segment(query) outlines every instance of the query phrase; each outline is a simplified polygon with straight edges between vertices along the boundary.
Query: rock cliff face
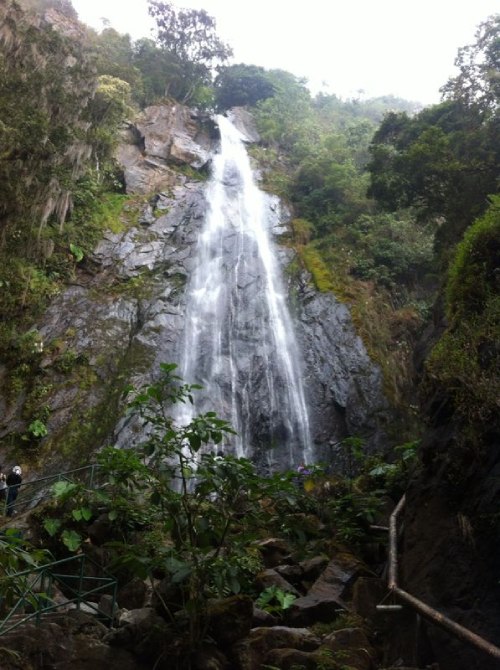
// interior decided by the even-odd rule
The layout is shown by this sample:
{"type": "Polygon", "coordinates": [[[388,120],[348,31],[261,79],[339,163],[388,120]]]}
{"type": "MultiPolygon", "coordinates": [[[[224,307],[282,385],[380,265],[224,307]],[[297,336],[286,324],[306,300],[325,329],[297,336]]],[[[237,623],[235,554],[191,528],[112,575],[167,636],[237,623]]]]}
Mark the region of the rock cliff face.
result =
{"type": "Polygon", "coordinates": [[[178,182],[178,174],[170,168],[169,164],[189,166],[198,170],[206,167],[216,142],[217,134],[214,124],[209,117],[197,113],[182,105],[173,103],[150,107],[137,118],[134,124],[129,124],[123,135],[123,140],[118,149],[117,156],[118,162],[122,165],[127,192],[152,195],[170,188],[178,182]]]}
{"type": "Polygon", "coordinates": [[[373,450],[383,449],[385,437],[384,426],[389,417],[389,409],[382,392],[383,379],[379,368],[370,360],[363,343],[357,335],[353,326],[348,306],[339,302],[331,293],[319,293],[312,288],[308,276],[303,274],[298,301],[298,319],[297,329],[306,366],[306,378],[314,440],[318,448],[317,456],[328,461],[341,459],[337,442],[347,435],[363,436],[373,450]]]}
{"type": "MultiPolygon", "coordinates": [[[[193,269],[195,244],[207,209],[205,181],[188,177],[174,167],[179,164],[199,168],[206,165],[218,142],[213,123],[178,105],[149,107],[127,131],[119,151],[128,193],[148,196],[137,223],[122,233],[106,235],[78,275],[76,283],[56,298],[38,327],[38,336],[45,347],[39,364],[52,389],[46,403],[49,408],[46,467],[56,467],[50,460],[69,461],[104,444],[114,443],[130,448],[141,439],[134,417],[124,416],[120,392],[128,383],[145,384],[154,376],[160,362],[178,362],[184,319],[186,281],[193,269]],[[71,379],[61,364],[71,352],[71,379]]],[[[384,439],[384,424],[388,415],[380,370],[371,362],[353,326],[347,306],[338,302],[333,295],[316,293],[307,274],[303,271],[298,279],[288,278],[290,301],[305,364],[304,372],[316,458],[335,462],[339,440],[348,435],[364,435],[372,449],[380,447],[384,439]]],[[[286,232],[290,213],[275,197],[270,197],[276,240],[286,232]]],[[[21,429],[20,406],[6,407],[8,417],[0,431],[4,436],[21,429]]],[[[277,246],[280,263],[284,270],[292,258],[292,250],[277,246]]],[[[246,130],[247,138],[256,138],[254,128],[246,130]]],[[[240,126],[246,115],[238,115],[240,126]]]]}

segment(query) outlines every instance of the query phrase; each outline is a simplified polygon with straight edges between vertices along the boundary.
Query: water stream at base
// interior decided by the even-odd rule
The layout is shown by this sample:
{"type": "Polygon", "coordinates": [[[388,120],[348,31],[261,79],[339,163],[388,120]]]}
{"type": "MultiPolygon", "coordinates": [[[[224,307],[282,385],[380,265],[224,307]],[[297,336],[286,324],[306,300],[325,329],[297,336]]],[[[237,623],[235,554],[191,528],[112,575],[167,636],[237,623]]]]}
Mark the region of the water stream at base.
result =
{"type": "Polygon", "coordinates": [[[217,116],[221,137],[221,151],[213,158],[212,175],[207,187],[208,212],[197,245],[195,269],[188,285],[185,330],[180,368],[184,381],[203,385],[203,390],[196,394],[194,409],[183,407],[182,422],[191,419],[189,412],[197,413],[212,410],[231,423],[237,434],[225,448],[229,452],[249,458],[269,469],[292,467],[312,460],[312,448],[300,360],[292,322],[286,303],[286,295],[270,237],[271,199],[257,187],[242,136],[226,117],[217,116]]]}

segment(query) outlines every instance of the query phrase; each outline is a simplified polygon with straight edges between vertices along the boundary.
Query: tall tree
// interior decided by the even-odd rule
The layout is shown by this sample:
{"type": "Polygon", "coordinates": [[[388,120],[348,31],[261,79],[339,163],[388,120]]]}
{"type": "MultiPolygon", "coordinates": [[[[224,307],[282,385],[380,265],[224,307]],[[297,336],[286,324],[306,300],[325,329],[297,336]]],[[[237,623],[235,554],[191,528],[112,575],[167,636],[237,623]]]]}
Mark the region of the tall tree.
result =
{"type": "Polygon", "coordinates": [[[89,30],[89,37],[94,55],[94,63],[97,75],[101,76],[105,75],[117,78],[129,83],[133,93],[139,100],[142,95],[142,77],[134,62],[135,49],[130,36],[121,34],[111,27],[107,27],[99,33],[89,30]]]}
{"type": "Polygon", "coordinates": [[[124,119],[133,113],[131,106],[131,88],[128,82],[109,75],[101,75],[98,79],[98,84],[96,92],[88,107],[87,116],[92,123],[88,131],[97,165],[113,161],[113,153],[118,139],[116,130],[124,119]]]}
{"type": "Polygon", "coordinates": [[[170,3],[159,0],[149,0],[149,13],[155,19],[157,26],[157,39],[161,47],[171,55],[173,63],[178,69],[176,85],[177,89],[176,94],[184,103],[192,100],[197,90],[211,82],[213,68],[226,62],[232,54],[231,48],[220,39],[216,32],[216,21],[205,10],[177,9],[170,3]]]}
{"type": "Polygon", "coordinates": [[[453,99],[461,101],[468,106],[476,105],[485,113],[498,113],[500,101],[500,14],[495,14],[480,24],[476,32],[476,40],[474,44],[465,46],[459,49],[455,64],[459,69],[459,73],[456,77],[452,78],[442,87],[441,91],[446,99],[453,99]]]}
{"type": "Polygon", "coordinates": [[[141,75],[141,84],[140,93],[136,90],[132,91],[134,97],[142,107],[153,103],[167,94],[172,82],[178,75],[175,62],[172,56],[166,51],[158,46],[152,39],[146,38],[141,38],[134,43],[133,48],[133,65],[137,68],[141,75]]]}
{"type": "Polygon", "coordinates": [[[312,107],[311,97],[306,85],[306,80],[297,77],[286,71],[275,69],[267,72],[268,78],[274,89],[274,95],[258,102],[257,117],[258,127],[264,142],[286,148],[294,159],[306,156],[310,153],[311,147],[316,141],[315,125],[311,113],[312,107]]]}
{"type": "Polygon", "coordinates": [[[385,119],[374,137],[371,148],[372,158],[369,168],[371,175],[370,193],[387,209],[394,210],[401,206],[416,205],[424,218],[439,223],[437,234],[438,247],[444,248],[456,243],[473,220],[484,212],[488,204],[487,196],[497,192],[500,163],[500,118],[499,111],[500,89],[500,13],[481,23],[476,34],[476,42],[460,49],[455,62],[459,69],[457,77],[450,79],[442,89],[445,102],[424,110],[411,119],[406,114],[390,114],[385,119]]]}
{"type": "Polygon", "coordinates": [[[275,88],[264,68],[254,65],[238,64],[220,68],[215,81],[216,95],[216,100],[218,108],[222,110],[235,106],[255,105],[260,101],[273,96],[275,88]]]}

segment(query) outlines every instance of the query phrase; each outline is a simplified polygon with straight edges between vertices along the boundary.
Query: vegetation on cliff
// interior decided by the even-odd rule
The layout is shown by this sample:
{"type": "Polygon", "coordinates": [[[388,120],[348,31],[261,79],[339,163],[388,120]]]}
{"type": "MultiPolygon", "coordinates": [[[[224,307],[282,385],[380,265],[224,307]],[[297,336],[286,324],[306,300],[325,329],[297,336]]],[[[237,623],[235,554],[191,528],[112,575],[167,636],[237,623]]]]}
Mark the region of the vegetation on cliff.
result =
{"type": "Polygon", "coordinates": [[[431,305],[440,291],[456,245],[473,222],[487,210],[489,197],[497,192],[500,159],[497,67],[500,18],[497,14],[479,26],[475,44],[461,49],[457,61],[459,75],[443,86],[443,102],[420,111],[404,109],[398,100],[383,101],[391,110],[382,118],[379,101],[341,101],[330,95],[310,99],[303,82],[284,73],[267,73],[275,91],[257,103],[256,114],[264,146],[254,152],[264,169],[267,186],[292,202],[297,217],[292,241],[319,290],[334,289],[338,297],[350,303],[357,326],[373,356],[384,368],[388,392],[393,400],[409,407],[415,381],[412,360],[414,347],[429,318],[431,305]]]}
{"type": "Polygon", "coordinates": [[[481,450],[484,440],[489,441],[488,435],[492,436],[498,431],[498,397],[500,361],[500,280],[499,276],[500,258],[500,196],[494,196],[487,212],[470,226],[456,249],[454,258],[450,265],[446,287],[447,329],[433,349],[426,364],[425,390],[428,395],[436,394],[432,404],[436,408],[438,402],[444,403],[445,411],[459,423],[463,430],[462,441],[471,443],[472,448],[481,450]]]}
{"type": "MultiPolygon", "coordinates": [[[[9,568],[0,581],[0,595],[14,605],[20,588],[29,586],[12,578],[12,572],[81,554],[99,559],[108,574],[116,577],[121,592],[131,584],[147,584],[152,593],[151,606],[156,611],[163,636],[152,643],[148,655],[158,668],[198,668],[198,654],[207,648],[207,636],[213,638],[208,648],[231,656],[230,644],[248,633],[252,618],[252,602],[269,614],[266,625],[298,624],[300,616],[316,623],[317,647],[326,634],[351,622],[360,625],[362,619],[344,611],[344,602],[332,608],[333,593],[344,593],[350,600],[353,581],[362,575],[372,576],[368,564],[375,568],[380,558],[378,532],[369,525],[382,517],[390,496],[397,497],[406,485],[417,445],[402,445],[398,462],[389,466],[377,457],[365,460],[358,440],[346,440],[343,446],[347,460],[344,473],[330,474],[318,465],[301,472],[280,472],[263,478],[250,461],[222,453],[225,436],[232,432],[230,426],[211,412],[196,416],[181,427],[173,417],[172,405],[191,402],[198,387],[186,384],[176,375],[175,364],[162,364],[157,382],[146,387],[130,390],[130,410],[138,411],[149,432],[143,443],[134,450],[107,448],[100,452],[92,486],[70,480],[58,481],[52,487],[53,498],[29,515],[32,545],[9,532],[0,543],[0,550],[9,568]],[[342,577],[326,583],[316,596],[318,611],[309,612],[307,599],[300,610],[300,594],[305,594],[330,562],[330,555],[343,568],[342,577]],[[246,602],[248,624],[223,637],[217,629],[219,613],[235,602],[246,602]],[[281,577],[273,570],[283,558],[287,565],[281,577]],[[357,558],[345,547],[355,548],[357,558]],[[220,453],[207,453],[209,446],[220,453]]],[[[339,670],[340,664],[333,662],[325,667],[339,670]]],[[[139,659],[145,654],[134,649],[139,659]]]]}
{"type": "Polygon", "coordinates": [[[384,370],[387,393],[405,410],[407,426],[414,417],[412,352],[456,244],[475,218],[485,212],[488,195],[495,193],[500,150],[498,144],[498,84],[493,74],[497,50],[498,16],[480,25],[476,44],[459,50],[459,75],[443,87],[445,102],[418,112],[406,102],[392,98],[346,101],[322,94],[312,98],[303,81],[286,72],[247,65],[224,65],[231,50],[217,38],[214,21],[204,12],[174,10],[170,3],[150,2],[150,9],[158,24],[158,39],[133,41],[108,26],[99,34],[77,23],[70,3],[47,0],[21,3],[11,0],[2,8],[2,91],[0,110],[5,151],[2,162],[2,251],[0,347],[8,359],[21,347],[32,320],[90,250],[123,199],[103,193],[122,189],[112,159],[120,122],[136,108],[171,95],[223,110],[238,103],[251,106],[263,141],[252,149],[267,187],[290,201],[295,213],[290,241],[298,253],[299,265],[309,270],[318,290],[332,290],[351,306],[355,322],[370,352],[384,370]],[[217,61],[221,65],[214,80],[210,69],[217,61]]]}

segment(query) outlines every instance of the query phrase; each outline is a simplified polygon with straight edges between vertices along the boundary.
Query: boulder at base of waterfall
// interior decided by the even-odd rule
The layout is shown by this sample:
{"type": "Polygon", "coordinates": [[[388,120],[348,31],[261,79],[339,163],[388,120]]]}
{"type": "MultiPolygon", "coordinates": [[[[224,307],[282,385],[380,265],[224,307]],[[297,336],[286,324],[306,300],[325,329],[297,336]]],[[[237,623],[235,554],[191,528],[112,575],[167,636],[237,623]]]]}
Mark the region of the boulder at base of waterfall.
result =
{"type": "Polygon", "coordinates": [[[163,618],[156,613],[153,608],[143,608],[135,610],[122,612],[119,619],[119,627],[106,635],[104,641],[113,647],[118,647],[132,652],[142,661],[148,663],[154,663],[166,652],[173,640],[173,632],[163,618]]]}
{"type": "Polygon", "coordinates": [[[119,613],[118,622],[119,627],[132,625],[135,626],[146,626],[152,623],[152,619],[156,618],[156,614],[153,608],[149,607],[145,607],[143,608],[138,608],[130,610],[124,609],[119,613]]]}
{"type": "Polygon", "coordinates": [[[314,583],[322,574],[328,565],[330,559],[325,555],[320,555],[303,561],[299,564],[303,571],[303,579],[314,583]]]}
{"type": "Polygon", "coordinates": [[[315,623],[328,623],[334,621],[345,608],[345,604],[334,596],[324,593],[322,594],[309,594],[295,600],[286,612],[285,621],[292,626],[309,626],[315,623]]]}
{"type": "Polygon", "coordinates": [[[328,557],[324,556],[318,556],[311,559],[302,561],[297,565],[281,565],[276,567],[276,571],[288,581],[303,592],[308,590],[311,586],[319,577],[328,565],[329,561],[328,557]]]}
{"type": "Polygon", "coordinates": [[[303,570],[299,564],[286,564],[282,565],[276,565],[274,570],[288,582],[296,586],[300,583],[303,576],[303,570]]]}
{"type": "Polygon", "coordinates": [[[151,598],[151,587],[146,582],[139,578],[134,578],[123,586],[119,588],[117,595],[117,602],[120,608],[124,608],[128,610],[132,610],[145,607],[147,603],[146,601],[151,598]]]}
{"type": "Polygon", "coordinates": [[[364,564],[348,552],[339,552],[336,557],[329,562],[325,569],[311,587],[306,595],[294,601],[286,614],[286,620],[290,625],[307,626],[317,622],[332,622],[342,610],[346,609],[346,604],[351,594],[353,584],[359,576],[372,574],[364,564]]]}
{"type": "Polygon", "coordinates": [[[352,605],[355,612],[365,619],[371,622],[377,617],[378,613],[376,608],[384,599],[387,595],[388,591],[385,581],[379,578],[360,577],[355,583],[353,589],[352,605]]]}
{"type": "Polygon", "coordinates": [[[170,577],[166,577],[159,582],[153,593],[152,604],[156,611],[162,613],[165,611],[165,606],[173,614],[174,614],[182,609],[183,597],[182,589],[179,584],[173,583],[170,577]]]}
{"type": "Polygon", "coordinates": [[[224,648],[247,636],[251,629],[253,617],[253,603],[250,597],[242,595],[236,595],[225,599],[211,602],[208,607],[208,634],[215,640],[217,644],[224,648]]]}
{"type": "MultiPolygon", "coordinates": [[[[191,657],[191,665],[190,667],[196,670],[230,670],[230,666],[228,660],[223,653],[213,646],[205,645],[191,657]]],[[[178,666],[171,666],[166,669],[171,670],[171,668],[178,666]]]]}
{"type": "Polygon", "coordinates": [[[262,556],[263,563],[266,568],[273,568],[284,563],[290,555],[290,548],[288,544],[285,540],[278,538],[269,538],[258,543],[257,546],[262,556]]]}
{"type": "Polygon", "coordinates": [[[273,615],[271,613],[254,606],[253,611],[252,628],[263,627],[269,627],[274,626],[279,624],[279,619],[273,615]]]}
{"type": "Polygon", "coordinates": [[[272,628],[256,628],[251,630],[247,638],[238,642],[232,647],[231,654],[233,658],[233,670],[260,670],[266,662],[267,655],[271,650],[279,648],[290,648],[305,651],[310,651],[319,648],[320,640],[308,629],[290,628],[283,626],[277,626],[272,628]]]}
{"type": "Polygon", "coordinates": [[[103,614],[111,620],[113,620],[117,616],[119,609],[117,604],[113,596],[109,594],[104,594],[99,598],[98,607],[98,611],[103,614]]]}
{"type": "Polygon", "coordinates": [[[361,577],[375,577],[374,573],[360,560],[355,556],[347,551],[343,550],[336,553],[335,557],[331,559],[325,569],[314,583],[309,592],[309,593],[319,594],[327,592],[336,596],[343,601],[351,600],[354,583],[361,577]]]}
{"type": "Polygon", "coordinates": [[[371,670],[376,653],[363,630],[359,628],[348,628],[336,631],[330,634],[323,639],[320,651],[330,652],[332,657],[340,660],[344,666],[356,668],[356,670],[371,670]]]}

